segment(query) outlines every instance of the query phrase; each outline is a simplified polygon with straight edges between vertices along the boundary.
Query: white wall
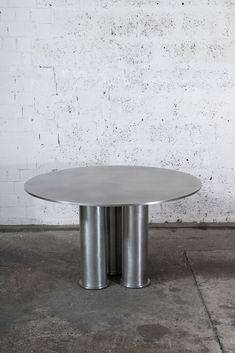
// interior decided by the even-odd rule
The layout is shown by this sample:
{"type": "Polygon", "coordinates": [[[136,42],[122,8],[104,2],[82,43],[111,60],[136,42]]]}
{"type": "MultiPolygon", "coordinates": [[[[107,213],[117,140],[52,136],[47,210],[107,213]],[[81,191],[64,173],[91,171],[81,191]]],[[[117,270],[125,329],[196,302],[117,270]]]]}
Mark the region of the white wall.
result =
{"type": "Polygon", "coordinates": [[[200,194],[184,200],[161,206],[151,207],[151,220],[155,222],[194,221],[235,221],[235,88],[235,1],[231,0],[163,0],[158,2],[151,0],[0,0],[0,214],[1,224],[42,223],[78,223],[78,208],[71,206],[63,206],[34,199],[23,192],[23,183],[30,177],[53,169],[73,166],[121,164],[145,165],[166,167],[189,172],[201,178],[203,185],[200,194]]]}

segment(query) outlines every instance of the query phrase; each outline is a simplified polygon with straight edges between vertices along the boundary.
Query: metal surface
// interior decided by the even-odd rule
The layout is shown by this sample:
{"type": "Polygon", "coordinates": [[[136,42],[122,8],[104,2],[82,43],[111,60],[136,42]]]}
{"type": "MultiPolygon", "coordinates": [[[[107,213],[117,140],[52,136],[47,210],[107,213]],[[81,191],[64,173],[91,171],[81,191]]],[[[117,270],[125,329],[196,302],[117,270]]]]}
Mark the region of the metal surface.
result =
{"type": "Polygon", "coordinates": [[[176,200],[194,194],[200,189],[201,185],[200,180],[189,174],[167,169],[148,167],[126,166],[103,166],[101,167],[86,167],[67,169],[40,175],[31,179],[25,183],[25,191],[33,196],[50,201],[91,206],[117,206],[134,205],[155,204],[166,201],[176,200]]]}
{"type": "Polygon", "coordinates": [[[122,207],[108,207],[107,210],[107,214],[108,236],[108,275],[114,275],[121,274],[122,270],[122,228],[123,224],[122,219],[122,207]]]}
{"type": "Polygon", "coordinates": [[[126,287],[131,288],[141,288],[145,287],[151,283],[148,277],[147,263],[148,257],[148,206],[128,206],[124,207],[123,214],[124,221],[123,244],[123,250],[122,255],[123,259],[122,264],[122,275],[121,284],[126,287]]]}
{"type": "Polygon", "coordinates": [[[82,270],[80,284],[83,288],[90,289],[100,289],[104,288],[108,286],[107,273],[107,250],[106,252],[107,236],[106,211],[105,207],[80,206],[80,227],[81,249],[81,264],[82,270]]]}

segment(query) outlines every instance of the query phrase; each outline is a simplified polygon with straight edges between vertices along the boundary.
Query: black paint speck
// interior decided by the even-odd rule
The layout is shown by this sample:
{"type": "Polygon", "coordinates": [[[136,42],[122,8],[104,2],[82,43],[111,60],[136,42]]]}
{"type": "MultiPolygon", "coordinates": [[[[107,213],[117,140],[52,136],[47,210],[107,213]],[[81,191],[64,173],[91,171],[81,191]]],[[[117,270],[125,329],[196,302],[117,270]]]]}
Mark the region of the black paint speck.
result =
{"type": "Polygon", "coordinates": [[[211,175],[210,180],[212,180],[212,176],[211,175]]]}

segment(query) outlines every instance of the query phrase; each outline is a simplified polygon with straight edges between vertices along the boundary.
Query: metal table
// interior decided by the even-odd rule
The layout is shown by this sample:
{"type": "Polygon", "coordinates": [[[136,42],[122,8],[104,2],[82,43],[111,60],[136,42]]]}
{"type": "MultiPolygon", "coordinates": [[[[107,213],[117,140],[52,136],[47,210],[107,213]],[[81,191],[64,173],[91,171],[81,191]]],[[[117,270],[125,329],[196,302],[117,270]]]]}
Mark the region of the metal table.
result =
{"type": "Polygon", "coordinates": [[[31,195],[44,200],[68,204],[78,204],[80,208],[81,265],[82,263],[82,271],[80,285],[87,289],[100,289],[108,286],[107,274],[111,275],[122,274],[121,281],[122,285],[129,288],[143,288],[150,283],[148,276],[147,265],[148,243],[148,205],[157,204],[163,202],[177,200],[195,194],[201,187],[201,181],[190,174],[162,168],[127,166],[102,166],[98,167],[83,167],[61,170],[37,176],[25,182],[25,191],[31,195]]]}

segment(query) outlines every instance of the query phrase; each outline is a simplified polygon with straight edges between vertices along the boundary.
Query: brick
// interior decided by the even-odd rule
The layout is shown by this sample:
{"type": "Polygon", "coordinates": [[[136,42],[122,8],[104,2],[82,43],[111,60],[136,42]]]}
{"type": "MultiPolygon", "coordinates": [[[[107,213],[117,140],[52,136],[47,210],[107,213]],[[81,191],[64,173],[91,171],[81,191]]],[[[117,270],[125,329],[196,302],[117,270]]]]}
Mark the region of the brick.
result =
{"type": "Polygon", "coordinates": [[[79,14],[80,13],[76,9],[68,7],[52,7],[52,14],[53,20],[57,22],[58,21],[63,23],[64,22],[69,20],[69,21],[77,15],[75,14],[79,14]]]}
{"type": "Polygon", "coordinates": [[[9,27],[9,33],[11,36],[26,37],[30,37],[34,35],[35,31],[35,27],[33,23],[28,22],[24,22],[24,24],[23,24],[20,22],[11,22],[13,23],[9,23],[8,29],[9,27]]]}
{"type": "Polygon", "coordinates": [[[174,31],[176,28],[175,19],[172,15],[172,14],[167,13],[155,14],[148,14],[144,14],[139,16],[139,32],[140,36],[150,37],[155,36],[162,36],[171,35],[174,31]]]}
{"type": "MultiPolygon", "coordinates": [[[[107,35],[115,37],[118,36],[130,36],[137,37],[139,34],[139,20],[137,16],[136,15],[128,16],[119,16],[121,15],[113,17],[106,19],[105,17],[101,18],[100,25],[104,27],[105,20],[107,22],[108,22],[106,31],[107,35]]],[[[105,35],[105,30],[104,33],[105,35]]]]}
{"type": "Polygon", "coordinates": [[[16,37],[16,48],[18,51],[25,52],[30,52],[31,50],[31,45],[32,41],[31,38],[23,37],[16,37]]]}
{"type": "Polygon", "coordinates": [[[3,42],[1,46],[3,50],[7,52],[12,51],[14,52],[16,49],[16,39],[15,37],[11,38],[13,37],[7,37],[9,38],[4,38],[3,42]]]}
{"type": "Polygon", "coordinates": [[[20,206],[9,206],[1,208],[1,218],[9,221],[10,219],[10,223],[11,225],[15,221],[13,220],[17,220],[16,224],[19,223],[17,224],[21,223],[21,219],[24,219],[26,214],[25,212],[25,208],[24,208],[19,205],[20,206]]]}
{"type": "Polygon", "coordinates": [[[27,7],[26,8],[34,7],[36,5],[36,1],[34,0],[19,0],[21,1],[15,0],[7,0],[7,7],[23,8],[27,7]]]}
{"type": "Polygon", "coordinates": [[[23,194],[24,196],[25,192],[24,189],[24,185],[25,181],[19,180],[21,181],[14,182],[14,193],[17,195],[21,195],[23,194]]]}
{"type": "Polygon", "coordinates": [[[35,100],[35,93],[33,92],[20,92],[16,94],[16,100],[15,98],[16,103],[22,106],[27,105],[33,105],[35,100]]]}
{"type": "Polygon", "coordinates": [[[0,181],[0,195],[13,194],[14,194],[15,190],[14,192],[14,184],[13,182],[5,181],[0,181]]]}
{"type": "Polygon", "coordinates": [[[183,35],[194,37],[207,38],[220,37],[223,32],[225,35],[226,27],[226,19],[224,13],[219,11],[217,13],[209,11],[205,13],[198,12],[194,12],[184,13],[182,20],[181,27],[183,31],[183,35]],[[217,17],[217,21],[215,21],[215,16],[217,17]]]}
{"type": "Polygon", "coordinates": [[[0,105],[0,119],[11,119],[20,118],[22,114],[22,109],[20,105],[16,105],[11,104],[7,105],[6,102],[5,103],[3,99],[3,104],[0,105]]]}
{"type": "Polygon", "coordinates": [[[11,118],[13,119],[0,119],[0,121],[2,129],[4,129],[5,133],[19,132],[17,133],[24,132],[31,132],[33,129],[33,125],[30,119],[29,120],[20,118],[15,119],[11,118]]]}
{"type": "Polygon", "coordinates": [[[15,11],[15,18],[16,22],[29,22],[30,20],[30,9],[28,8],[16,8],[15,11]]]}
{"type": "MultiPolygon", "coordinates": [[[[17,195],[13,194],[3,194],[5,195],[1,195],[1,200],[3,203],[5,208],[6,207],[16,207],[16,205],[17,205],[19,201],[19,197],[17,195]]],[[[9,216],[9,212],[6,212],[7,216],[9,216]]],[[[2,211],[1,214],[3,217],[2,211]]]]}
{"type": "Polygon", "coordinates": [[[29,179],[37,175],[38,174],[36,170],[34,169],[20,169],[18,170],[19,172],[21,182],[25,182],[29,179]]]}
{"type": "Polygon", "coordinates": [[[52,29],[52,25],[47,23],[36,23],[35,26],[35,37],[38,38],[47,38],[51,36],[52,29]]]}
{"type": "Polygon", "coordinates": [[[5,51],[1,53],[0,58],[0,65],[6,66],[11,65],[16,65],[20,63],[19,54],[15,51],[8,50],[7,52],[5,49],[5,51]]]}
{"type": "Polygon", "coordinates": [[[16,182],[20,180],[20,173],[18,169],[13,167],[6,167],[5,172],[6,170],[7,181],[10,182],[16,182]]]}
{"type": "Polygon", "coordinates": [[[51,12],[50,8],[33,8],[35,9],[31,9],[31,18],[33,22],[45,24],[51,23],[51,12]]]}
{"type": "MultiPolygon", "coordinates": [[[[15,21],[15,9],[13,8],[6,8],[0,7],[0,19],[1,23],[6,23],[7,25],[10,21],[11,22],[15,21]]],[[[1,3],[0,6],[2,6],[1,3]]]]}
{"type": "Polygon", "coordinates": [[[9,35],[9,26],[7,22],[0,22],[0,36],[4,36],[4,37],[9,35]]]}
{"type": "MultiPolygon", "coordinates": [[[[4,105],[8,106],[9,105],[16,105],[15,95],[14,92],[9,92],[7,89],[7,91],[3,89],[3,93],[0,96],[0,106],[4,105]]],[[[1,112],[0,113],[2,115],[5,113],[1,112]]]]}
{"type": "Polygon", "coordinates": [[[55,5],[55,4],[54,0],[36,0],[36,6],[39,7],[49,7],[53,5],[55,5]]]}
{"type": "Polygon", "coordinates": [[[45,37],[46,38],[36,39],[32,44],[33,51],[32,56],[33,65],[34,64],[46,69],[46,67],[54,67],[60,65],[65,65],[65,63],[72,65],[76,64],[78,60],[76,53],[77,48],[79,44],[73,41],[68,41],[61,38],[52,39],[45,37]],[[56,46],[54,47],[53,45],[56,41],[56,46]]]}

